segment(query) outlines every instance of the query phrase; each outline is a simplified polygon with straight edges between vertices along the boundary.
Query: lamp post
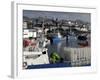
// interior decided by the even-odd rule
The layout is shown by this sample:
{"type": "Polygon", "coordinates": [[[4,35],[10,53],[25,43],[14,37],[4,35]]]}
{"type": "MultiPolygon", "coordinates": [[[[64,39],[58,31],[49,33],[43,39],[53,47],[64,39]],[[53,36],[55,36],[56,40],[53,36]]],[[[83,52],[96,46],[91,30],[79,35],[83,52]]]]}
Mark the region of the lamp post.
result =
{"type": "Polygon", "coordinates": [[[70,35],[71,33],[71,21],[68,21],[68,22],[70,29],[70,35]]]}

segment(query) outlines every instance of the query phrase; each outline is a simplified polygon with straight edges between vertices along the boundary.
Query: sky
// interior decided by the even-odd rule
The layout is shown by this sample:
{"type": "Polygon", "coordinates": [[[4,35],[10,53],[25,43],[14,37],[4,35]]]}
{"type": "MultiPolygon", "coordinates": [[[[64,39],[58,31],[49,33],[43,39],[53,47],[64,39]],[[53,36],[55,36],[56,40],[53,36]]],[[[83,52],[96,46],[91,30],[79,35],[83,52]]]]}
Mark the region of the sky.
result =
{"type": "Polygon", "coordinates": [[[91,20],[91,14],[89,13],[82,13],[68,12],[59,12],[45,11],[41,11],[27,10],[23,10],[23,16],[25,16],[30,18],[43,17],[52,18],[56,19],[56,18],[60,19],[71,20],[81,20],[85,22],[89,22],[90,24],[91,20]]]}

